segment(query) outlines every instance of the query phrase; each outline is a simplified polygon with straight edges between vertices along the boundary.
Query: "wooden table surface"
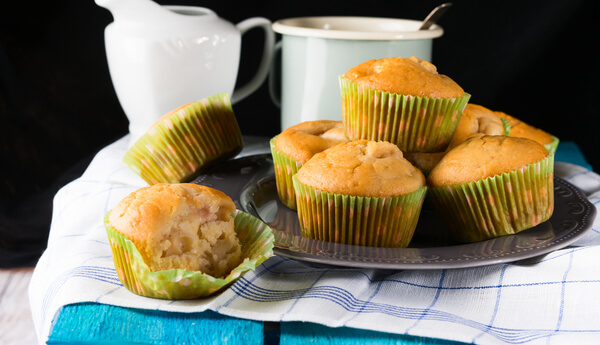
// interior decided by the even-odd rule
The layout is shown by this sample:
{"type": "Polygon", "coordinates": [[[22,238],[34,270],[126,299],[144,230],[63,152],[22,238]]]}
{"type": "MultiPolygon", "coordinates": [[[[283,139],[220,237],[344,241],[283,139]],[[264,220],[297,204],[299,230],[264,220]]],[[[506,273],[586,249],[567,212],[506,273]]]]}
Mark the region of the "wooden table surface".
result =
{"type": "Polygon", "coordinates": [[[32,345],[37,344],[37,339],[32,319],[28,295],[28,288],[33,270],[33,268],[21,268],[17,269],[0,269],[0,344],[5,345],[32,345]]]}

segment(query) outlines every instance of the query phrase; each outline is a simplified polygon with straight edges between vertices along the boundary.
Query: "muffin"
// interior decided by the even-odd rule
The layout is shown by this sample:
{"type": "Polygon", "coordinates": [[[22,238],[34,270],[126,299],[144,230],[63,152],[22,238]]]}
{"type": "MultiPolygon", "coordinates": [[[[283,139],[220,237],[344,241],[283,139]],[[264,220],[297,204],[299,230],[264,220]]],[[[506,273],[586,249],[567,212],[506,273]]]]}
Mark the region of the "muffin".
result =
{"type": "Polygon", "coordinates": [[[474,136],[489,135],[508,135],[510,129],[507,122],[502,120],[496,113],[484,107],[470,103],[466,105],[452,138],[447,148],[444,152],[432,153],[405,153],[405,157],[414,165],[420,169],[427,175],[433,168],[443,157],[447,152],[466,140],[474,136]]]}
{"type": "Polygon", "coordinates": [[[422,172],[405,159],[397,146],[391,143],[362,140],[357,140],[338,145],[316,154],[300,168],[293,178],[296,195],[298,216],[303,237],[330,242],[375,247],[407,247],[412,239],[420,213],[426,191],[425,178],[422,172]]]}
{"type": "Polygon", "coordinates": [[[470,97],[457,83],[447,76],[438,73],[436,66],[424,60],[413,57],[407,58],[396,57],[367,61],[352,68],[339,78],[342,102],[342,119],[346,136],[351,140],[363,139],[377,141],[387,141],[395,144],[404,152],[442,152],[447,148],[461,116],[462,112],[470,97]]]}
{"type": "Polygon", "coordinates": [[[505,235],[511,235],[535,226],[549,219],[552,214],[554,206],[553,171],[553,156],[540,144],[530,139],[505,136],[478,136],[469,139],[448,152],[428,175],[429,195],[433,205],[445,221],[454,239],[460,242],[477,242],[505,235]]]}
{"type": "Polygon", "coordinates": [[[161,183],[136,190],[120,201],[105,217],[105,225],[110,242],[117,273],[124,286],[135,293],[146,296],[171,299],[200,297],[214,292],[231,282],[243,272],[255,267],[272,253],[272,233],[262,224],[248,215],[237,211],[231,198],[216,189],[189,183],[161,183]],[[257,243],[249,243],[248,238],[255,238],[257,243]]]}
{"type": "Polygon", "coordinates": [[[559,139],[543,130],[535,127],[501,111],[493,111],[497,116],[507,121],[510,126],[510,136],[526,138],[533,140],[543,145],[551,154],[555,153],[559,143],[559,139]]]}
{"type": "Polygon", "coordinates": [[[149,184],[183,182],[190,181],[208,165],[217,161],[235,156],[243,147],[242,135],[232,108],[228,94],[223,93],[192,103],[181,106],[166,114],[156,122],[150,128],[126,153],[123,160],[126,164],[149,184]]]}
{"type": "Polygon", "coordinates": [[[304,122],[290,127],[286,129],[270,141],[270,146],[274,164],[276,183],[278,195],[283,204],[294,210],[296,209],[296,200],[292,181],[292,177],[304,163],[305,163],[315,154],[340,143],[349,141],[344,134],[341,121],[322,120],[304,122]]]}

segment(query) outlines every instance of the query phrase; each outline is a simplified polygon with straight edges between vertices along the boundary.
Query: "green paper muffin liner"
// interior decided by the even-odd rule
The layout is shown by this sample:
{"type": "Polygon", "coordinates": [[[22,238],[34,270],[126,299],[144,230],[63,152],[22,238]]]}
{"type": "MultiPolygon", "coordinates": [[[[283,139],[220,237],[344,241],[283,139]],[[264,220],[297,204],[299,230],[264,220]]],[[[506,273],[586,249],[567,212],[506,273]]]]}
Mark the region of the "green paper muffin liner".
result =
{"type": "Polygon", "coordinates": [[[302,235],[304,237],[329,242],[372,247],[391,247],[402,248],[408,246],[414,234],[427,188],[424,186],[413,192],[405,195],[389,197],[365,197],[345,195],[318,190],[303,184],[294,175],[293,179],[297,202],[297,209],[302,235]]]}
{"type": "Polygon", "coordinates": [[[172,183],[189,181],[199,173],[203,167],[217,160],[231,158],[241,151],[243,144],[242,135],[233,111],[228,94],[223,93],[212,96],[190,104],[180,109],[169,116],[165,116],[155,123],[126,153],[122,161],[151,185],[158,183],[172,183]]]}
{"type": "Polygon", "coordinates": [[[234,214],[235,229],[241,244],[241,257],[243,261],[224,278],[216,278],[200,272],[175,269],[152,272],[143,259],[133,242],[113,228],[108,221],[110,211],[105,215],[104,222],[112,252],[114,264],[121,283],[130,291],[141,296],[173,300],[199,298],[211,295],[231,284],[247,271],[253,270],[273,254],[274,236],[270,228],[260,220],[250,215],[237,210],[234,214]]]}
{"type": "Polygon", "coordinates": [[[553,135],[552,136],[553,140],[551,143],[547,144],[544,145],[544,146],[551,155],[553,155],[555,154],[560,141],[559,138],[553,135]]]}
{"type": "Polygon", "coordinates": [[[270,147],[274,165],[277,193],[282,203],[292,210],[296,210],[296,197],[292,177],[302,167],[303,163],[299,162],[283,153],[276,148],[275,143],[276,136],[270,140],[270,147]]]}
{"type": "Polygon", "coordinates": [[[501,236],[514,234],[533,227],[549,219],[554,209],[554,184],[553,177],[554,155],[550,155],[540,161],[529,165],[523,168],[470,183],[439,187],[431,187],[428,194],[433,205],[445,221],[453,238],[460,242],[477,242],[501,236]]]}
{"type": "Polygon", "coordinates": [[[376,90],[361,86],[339,75],[342,103],[342,120],[346,136],[351,140],[364,139],[376,141],[387,141],[395,144],[404,152],[441,152],[445,150],[449,143],[457,126],[463,111],[471,96],[465,92],[464,97],[452,98],[431,98],[397,94],[376,90]]]}

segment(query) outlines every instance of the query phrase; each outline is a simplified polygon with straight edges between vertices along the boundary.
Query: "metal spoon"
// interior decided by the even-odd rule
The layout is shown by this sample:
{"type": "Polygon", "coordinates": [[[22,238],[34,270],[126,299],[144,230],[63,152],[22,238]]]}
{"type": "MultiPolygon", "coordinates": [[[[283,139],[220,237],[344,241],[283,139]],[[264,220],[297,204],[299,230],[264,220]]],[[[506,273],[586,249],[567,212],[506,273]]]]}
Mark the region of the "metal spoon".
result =
{"type": "Polygon", "coordinates": [[[426,30],[430,28],[433,24],[435,24],[448,9],[451,5],[451,3],[445,3],[441,5],[440,5],[433,9],[425,19],[419,30],[426,30]]]}

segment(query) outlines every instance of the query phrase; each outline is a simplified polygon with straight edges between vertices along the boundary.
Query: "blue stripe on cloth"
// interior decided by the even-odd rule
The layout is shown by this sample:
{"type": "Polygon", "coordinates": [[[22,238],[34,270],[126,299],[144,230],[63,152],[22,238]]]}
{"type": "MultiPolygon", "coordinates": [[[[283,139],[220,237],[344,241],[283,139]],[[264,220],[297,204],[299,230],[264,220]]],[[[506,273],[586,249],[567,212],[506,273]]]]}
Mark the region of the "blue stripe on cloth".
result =
{"type": "MultiPolygon", "coordinates": [[[[360,309],[360,305],[365,302],[358,301],[351,293],[344,289],[334,286],[324,286],[314,287],[310,289],[306,288],[302,289],[282,290],[265,289],[250,283],[242,277],[235,285],[231,287],[237,295],[249,300],[257,302],[272,302],[281,301],[298,298],[305,298],[319,296],[328,298],[332,300],[337,300],[341,306],[345,306],[345,310],[351,310],[356,311],[360,309]]],[[[559,281],[529,283],[509,284],[503,284],[479,286],[446,287],[440,289],[444,290],[476,290],[489,289],[508,288],[529,287],[547,285],[580,284],[590,284],[597,285],[600,281],[599,279],[592,279],[588,280],[581,280],[559,281]]],[[[410,285],[433,289],[437,289],[440,287],[434,286],[411,284],[410,285]]],[[[393,280],[386,280],[387,283],[393,280]]]]}
{"type": "MultiPolygon", "coordinates": [[[[368,300],[361,300],[346,289],[330,285],[314,285],[304,288],[280,290],[276,289],[268,289],[254,284],[243,277],[230,289],[241,298],[254,302],[269,303],[284,301],[293,301],[298,304],[301,300],[322,300],[331,302],[348,311],[359,314],[382,314],[406,320],[430,320],[461,324],[489,335],[507,343],[517,344],[550,336],[555,333],[565,334],[572,333],[600,333],[600,329],[572,330],[557,330],[553,328],[543,329],[523,329],[493,326],[494,315],[488,325],[448,312],[426,308],[414,308],[375,302],[368,300]]],[[[501,278],[498,284],[481,286],[440,287],[440,284],[430,286],[426,285],[418,285],[422,287],[444,290],[452,290],[463,289],[467,290],[482,289],[498,289],[532,287],[551,284],[556,285],[582,284],[587,283],[598,284],[599,280],[576,280],[570,281],[564,280],[534,283],[504,284],[501,278]]],[[[387,278],[374,282],[388,284],[394,281],[387,278]]],[[[321,272],[319,280],[325,281],[324,272],[321,272]]],[[[274,271],[270,273],[279,276],[280,272],[274,271]]],[[[402,284],[407,283],[400,280],[395,281],[402,284]]],[[[327,273],[332,273],[336,270],[327,270],[327,273]]],[[[273,277],[265,277],[265,279],[276,279],[273,277]]],[[[496,303],[496,310],[500,304],[496,303]]],[[[504,265],[504,269],[510,265],[504,265]]],[[[498,300],[501,295],[497,295],[498,300]]]]}
{"type": "MultiPolygon", "coordinates": [[[[569,272],[572,267],[573,259],[573,252],[571,252],[569,258],[568,266],[565,271],[563,277],[563,283],[561,287],[560,302],[560,307],[555,333],[559,333],[563,319],[563,315],[565,302],[565,291],[567,287],[565,283],[569,272]]],[[[548,336],[548,343],[550,343],[550,341],[552,334],[548,336]]]]}
{"type": "Polygon", "coordinates": [[[315,284],[328,272],[324,269],[313,282],[310,287],[306,289],[302,289],[300,294],[296,297],[294,301],[286,313],[282,314],[280,321],[284,321],[285,315],[291,312],[299,301],[304,298],[305,294],[307,294],[307,292],[311,291],[311,288],[314,292],[315,288],[315,284]]]}
{"type": "MultiPolygon", "coordinates": [[[[264,274],[270,271],[270,269],[274,268],[280,265],[289,259],[275,261],[273,260],[268,260],[262,264],[257,268],[258,272],[254,274],[250,281],[246,280],[250,284],[264,274]]],[[[235,293],[233,297],[224,303],[219,306],[214,310],[218,312],[221,308],[229,306],[240,294],[235,293]]],[[[239,280],[232,285],[232,288],[239,284],[239,280]]],[[[243,286],[241,289],[243,290],[243,286]]]]}
{"type": "MultiPolygon", "coordinates": [[[[490,322],[486,330],[486,331],[480,333],[476,336],[473,338],[472,342],[475,343],[477,339],[478,339],[482,336],[490,329],[493,324],[498,312],[501,299],[501,296],[502,288],[498,288],[496,296],[496,301],[493,312],[491,317],[490,322]]],[[[504,275],[509,265],[503,265],[499,278],[498,285],[500,287],[502,286],[503,282],[504,275]]]]}
{"type": "Polygon", "coordinates": [[[423,319],[429,310],[430,309],[435,305],[439,298],[443,289],[443,286],[446,275],[446,270],[442,270],[441,272],[437,290],[433,299],[429,306],[424,310],[423,314],[412,326],[408,327],[406,332],[408,333],[412,328],[416,327],[419,322],[423,319]]]}
{"type": "Polygon", "coordinates": [[[347,324],[356,317],[363,312],[364,308],[367,304],[371,303],[371,302],[375,296],[376,297],[381,288],[382,284],[385,280],[380,280],[376,285],[375,289],[374,290],[364,304],[362,304],[360,308],[356,314],[348,320],[346,321],[346,325],[347,324]]]}
{"type": "Polygon", "coordinates": [[[110,268],[94,266],[79,266],[58,276],[52,283],[47,290],[42,303],[42,322],[44,322],[47,315],[49,305],[54,298],[56,294],[65,283],[69,280],[76,277],[92,279],[118,286],[122,286],[114,268],[110,268]]]}

